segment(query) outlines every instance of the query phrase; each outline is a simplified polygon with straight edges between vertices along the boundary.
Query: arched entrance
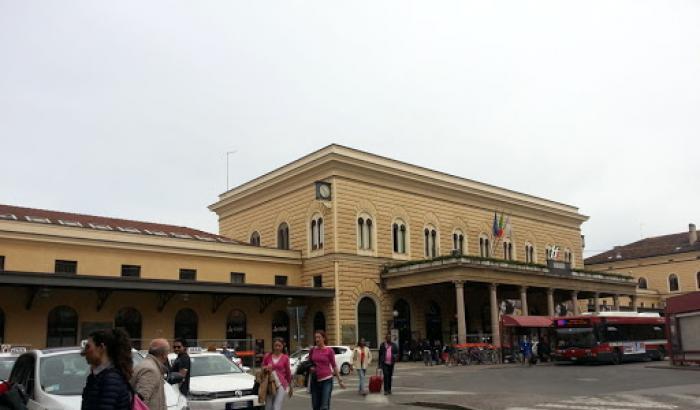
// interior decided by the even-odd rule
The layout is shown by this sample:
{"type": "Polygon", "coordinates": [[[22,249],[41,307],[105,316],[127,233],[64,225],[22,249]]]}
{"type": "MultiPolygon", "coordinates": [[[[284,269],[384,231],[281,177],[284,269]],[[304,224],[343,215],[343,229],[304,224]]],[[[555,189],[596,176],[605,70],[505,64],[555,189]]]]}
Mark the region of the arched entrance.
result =
{"type": "Polygon", "coordinates": [[[377,319],[377,306],[373,299],[369,297],[363,297],[359,302],[357,308],[357,316],[358,338],[364,338],[366,341],[369,348],[378,348],[377,319]]]}
{"type": "Polygon", "coordinates": [[[274,315],[272,321],[272,339],[281,338],[285,341],[285,345],[288,350],[290,347],[290,331],[289,327],[290,321],[289,317],[286,312],[281,311],[277,311],[274,315]]]}
{"type": "Polygon", "coordinates": [[[132,346],[139,351],[141,349],[142,327],[142,317],[139,311],[133,308],[128,307],[120,309],[115,317],[114,324],[115,328],[120,328],[126,332],[131,340],[132,346]]]}
{"type": "Polygon", "coordinates": [[[426,335],[427,339],[432,341],[437,340],[442,341],[442,325],[441,310],[439,305],[435,301],[431,301],[428,305],[426,313],[426,335]]]}
{"type": "Polygon", "coordinates": [[[76,312],[73,308],[66,306],[59,306],[51,310],[48,315],[47,332],[47,347],[54,347],[73,346],[77,345],[78,321],[78,316],[76,312]]]}
{"type": "Polygon", "coordinates": [[[175,317],[174,336],[176,338],[182,338],[186,340],[190,346],[196,346],[198,337],[198,316],[192,309],[184,308],[177,312],[175,317]]]}
{"type": "Polygon", "coordinates": [[[394,326],[398,331],[399,337],[399,341],[398,343],[401,356],[403,356],[404,350],[408,342],[409,344],[412,336],[411,327],[411,316],[409,304],[403,299],[399,299],[394,305],[394,326]]]}
{"type": "Polygon", "coordinates": [[[247,338],[247,322],[245,313],[239,310],[233,310],[228,314],[226,326],[226,338],[231,346],[235,348],[245,339],[247,338]]]}
{"type": "Polygon", "coordinates": [[[313,321],[313,331],[320,330],[326,331],[326,322],[325,315],[321,312],[320,311],[315,314],[313,321]]]}

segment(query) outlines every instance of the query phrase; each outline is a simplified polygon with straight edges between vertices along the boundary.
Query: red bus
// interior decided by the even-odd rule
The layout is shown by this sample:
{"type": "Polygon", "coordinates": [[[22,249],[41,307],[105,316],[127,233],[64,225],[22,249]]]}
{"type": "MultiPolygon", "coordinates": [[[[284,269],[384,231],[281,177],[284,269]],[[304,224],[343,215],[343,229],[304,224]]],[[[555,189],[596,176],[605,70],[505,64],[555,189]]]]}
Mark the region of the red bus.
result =
{"type": "Polygon", "coordinates": [[[624,361],[649,359],[656,360],[662,360],[665,356],[666,337],[665,332],[665,320],[656,313],[616,312],[602,312],[595,314],[556,318],[554,322],[556,349],[553,356],[556,361],[569,362],[604,362],[619,364],[624,361]]]}

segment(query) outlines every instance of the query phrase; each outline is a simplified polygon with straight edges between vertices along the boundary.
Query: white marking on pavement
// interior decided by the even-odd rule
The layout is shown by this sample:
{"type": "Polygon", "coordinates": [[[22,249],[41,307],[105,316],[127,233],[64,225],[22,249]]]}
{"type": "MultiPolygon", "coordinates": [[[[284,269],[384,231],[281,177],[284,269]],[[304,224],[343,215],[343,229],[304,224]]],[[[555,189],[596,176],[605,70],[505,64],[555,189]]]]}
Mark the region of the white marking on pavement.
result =
{"type": "Polygon", "coordinates": [[[674,393],[670,393],[669,396],[696,404],[700,405],[700,396],[695,396],[691,395],[674,393]]]}
{"type": "Polygon", "coordinates": [[[569,404],[584,405],[604,406],[627,407],[632,407],[636,409],[673,409],[678,406],[660,403],[647,400],[640,401],[638,400],[633,400],[632,402],[626,401],[613,401],[596,398],[592,398],[590,399],[564,400],[557,403],[569,404]]]}

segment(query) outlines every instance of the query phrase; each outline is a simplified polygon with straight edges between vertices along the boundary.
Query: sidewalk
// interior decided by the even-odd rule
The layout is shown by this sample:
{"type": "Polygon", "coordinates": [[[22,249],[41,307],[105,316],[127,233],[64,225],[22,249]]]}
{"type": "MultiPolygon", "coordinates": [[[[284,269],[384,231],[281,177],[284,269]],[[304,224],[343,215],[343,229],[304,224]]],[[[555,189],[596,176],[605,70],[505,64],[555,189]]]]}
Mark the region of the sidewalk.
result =
{"type": "Polygon", "coordinates": [[[675,370],[681,370],[700,371],[700,366],[677,366],[673,365],[668,361],[664,362],[655,364],[650,364],[644,367],[654,369],[675,370]]]}

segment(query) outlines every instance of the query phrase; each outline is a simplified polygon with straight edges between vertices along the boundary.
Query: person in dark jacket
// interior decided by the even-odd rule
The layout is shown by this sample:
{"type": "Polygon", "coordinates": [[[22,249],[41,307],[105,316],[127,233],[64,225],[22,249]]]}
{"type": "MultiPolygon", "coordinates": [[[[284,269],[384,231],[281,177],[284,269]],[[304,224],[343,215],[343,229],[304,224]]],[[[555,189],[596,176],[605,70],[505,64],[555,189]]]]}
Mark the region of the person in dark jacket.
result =
{"type": "Polygon", "coordinates": [[[82,353],[90,366],[91,370],[82,394],[81,410],[130,410],[132,406],[132,399],[131,390],[127,380],[131,377],[132,369],[131,342],[125,332],[119,329],[108,329],[96,331],[90,334],[82,353]]]}
{"type": "Polygon", "coordinates": [[[381,344],[378,357],[378,365],[381,369],[383,374],[384,388],[384,394],[388,395],[392,394],[392,381],[394,366],[399,358],[399,353],[397,345],[391,341],[391,335],[387,333],[385,342],[381,344]]]}
{"type": "Polygon", "coordinates": [[[180,384],[179,388],[182,394],[187,395],[189,394],[191,360],[187,352],[187,344],[185,339],[179,338],[173,342],[173,351],[178,355],[171,368],[171,372],[177,372],[183,376],[183,380],[180,384]]]}

